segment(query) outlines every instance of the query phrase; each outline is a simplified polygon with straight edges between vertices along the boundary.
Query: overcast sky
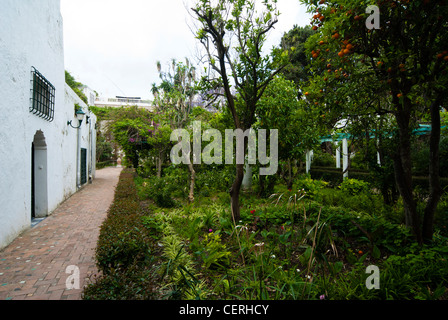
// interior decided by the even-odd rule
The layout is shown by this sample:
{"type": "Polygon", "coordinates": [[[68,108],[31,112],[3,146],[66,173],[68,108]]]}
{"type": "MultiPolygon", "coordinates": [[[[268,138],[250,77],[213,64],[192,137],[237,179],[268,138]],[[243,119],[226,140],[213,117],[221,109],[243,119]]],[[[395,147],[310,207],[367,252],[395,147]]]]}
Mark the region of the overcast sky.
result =
{"type": "MultiPolygon", "coordinates": [[[[173,58],[183,62],[187,56],[194,64],[198,43],[190,29],[193,22],[185,4],[186,0],[61,0],[61,9],[64,25],[65,67],[76,79],[105,97],[130,96],[152,99],[151,89],[152,83],[159,83],[156,62],[160,61],[163,66],[173,58]]],[[[278,0],[278,8],[281,14],[274,31],[270,33],[267,46],[271,47],[278,44],[283,33],[289,30],[295,25],[303,26],[310,23],[309,16],[299,0],[278,0]]]]}

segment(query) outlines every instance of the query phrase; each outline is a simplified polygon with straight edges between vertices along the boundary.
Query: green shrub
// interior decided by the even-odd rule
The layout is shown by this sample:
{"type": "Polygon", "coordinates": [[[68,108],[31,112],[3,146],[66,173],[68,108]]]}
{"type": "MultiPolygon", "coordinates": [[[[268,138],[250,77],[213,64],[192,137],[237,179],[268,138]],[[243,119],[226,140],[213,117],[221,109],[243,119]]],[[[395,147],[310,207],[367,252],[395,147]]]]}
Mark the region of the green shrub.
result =
{"type": "Polygon", "coordinates": [[[155,285],[157,276],[152,269],[154,256],[151,242],[149,240],[149,232],[143,223],[135,187],[133,170],[125,169],[121,173],[115,193],[114,200],[110,207],[106,218],[101,227],[95,255],[97,266],[102,274],[83,291],[83,300],[142,300],[155,298],[156,294],[155,285]]]}
{"type": "Polygon", "coordinates": [[[204,268],[208,269],[225,268],[229,266],[230,261],[229,257],[231,252],[227,250],[226,245],[222,243],[220,234],[212,232],[206,235],[201,243],[202,249],[196,252],[196,253],[200,255],[203,261],[204,268]]]}
{"type": "Polygon", "coordinates": [[[322,151],[320,150],[315,150],[313,154],[313,164],[317,166],[321,166],[326,167],[335,166],[336,162],[335,158],[330,154],[322,151]]]}
{"type": "Polygon", "coordinates": [[[355,179],[347,178],[348,179],[344,179],[344,180],[339,187],[342,191],[342,192],[347,194],[350,195],[358,195],[358,194],[367,192],[371,189],[370,188],[368,183],[364,181],[355,179]]]}
{"type": "Polygon", "coordinates": [[[328,183],[324,181],[320,180],[315,180],[309,177],[308,177],[297,180],[296,183],[295,181],[294,187],[299,190],[303,189],[306,193],[306,197],[311,198],[315,198],[319,193],[328,183]]]}
{"type": "Polygon", "coordinates": [[[380,269],[384,270],[381,274],[380,280],[382,288],[387,288],[387,290],[381,290],[382,298],[387,299],[438,299],[446,292],[446,288],[448,284],[448,249],[445,245],[444,247],[425,247],[414,251],[415,247],[411,248],[411,252],[403,256],[392,255],[385,261],[380,269]]]}
{"type": "MultiPolygon", "coordinates": [[[[358,263],[357,265],[349,270],[340,271],[334,274],[318,276],[313,281],[316,287],[314,290],[319,292],[319,294],[325,293],[325,299],[332,300],[372,300],[379,299],[379,294],[378,290],[368,290],[366,284],[366,280],[368,276],[366,273],[366,267],[358,263]]],[[[338,265],[337,262],[332,265],[338,265]]]]}
{"type": "Polygon", "coordinates": [[[157,206],[164,208],[172,208],[176,206],[176,202],[174,201],[173,196],[179,189],[179,184],[175,183],[171,178],[164,177],[160,178],[152,177],[146,180],[142,183],[142,187],[140,189],[139,194],[142,199],[150,199],[154,201],[157,206]]]}
{"type": "Polygon", "coordinates": [[[124,267],[138,263],[144,262],[150,252],[150,248],[146,240],[147,236],[143,227],[140,223],[140,216],[137,214],[129,214],[125,215],[116,215],[108,219],[101,228],[96,252],[96,256],[98,268],[106,274],[112,269],[124,267]]]}
{"type": "Polygon", "coordinates": [[[443,236],[448,236],[448,193],[445,193],[441,198],[435,213],[435,222],[436,226],[440,229],[441,234],[445,235],[443,236]]]}
{"type": "Polygon", "coordinates": [[[329,185],[334,187],[335,186],[339,185],[343,180],[343,178],[342,169],[338,169],[319,167],[312,167],[310,171],[311,178],[312,178],[316,180],[323,180],[329,183],[329,185]]]}
{"type": "MultiPolygon", "coordinates": [[[[332,207],[324,206],[321,210],[321,220],[327,222],[330,226],[333,232],[337,233],[337,240],[345,244],[347,240],[361,244],[376,246],[382,250],[387,250],[388,252],[397,253],[401,252],[408,244],[413,242],[411,234],[409,230],[403,226],[390,222],[383,217],[373,216],[356,212],[344,207],[332,207]]],[[[308,215],[316,210],[315,206],[307,210],[308,215]]],[[[315,213],[310,216],[315,217],[315,213]]]]}
{"type": "Polygon", "coordinates": [[[83,300],[146,300],[157,299],[157,289],[155,283],[158,282],[157,274],[153,272],[150,268],[144,268],[134,265],[124,270],[118,269],[112,269],[107,275],[103,275],[95,279],[95,282],[88,285],[83,292],[83,300]]]}
{"type": "Polygon", "coordinates": [[[117,186],[113,203],[109,209],[107,217],[100,229],[100,233],[96,250],[96,257],[98,268],[105,274],[109,273],[111,269],[122,268],[145,260],[149,251],[149,246],[146,240],[147,235],[140,218],[140,206],[137,199],[133,173],[125,169],[120,176],[119,182],[117,186]]]}

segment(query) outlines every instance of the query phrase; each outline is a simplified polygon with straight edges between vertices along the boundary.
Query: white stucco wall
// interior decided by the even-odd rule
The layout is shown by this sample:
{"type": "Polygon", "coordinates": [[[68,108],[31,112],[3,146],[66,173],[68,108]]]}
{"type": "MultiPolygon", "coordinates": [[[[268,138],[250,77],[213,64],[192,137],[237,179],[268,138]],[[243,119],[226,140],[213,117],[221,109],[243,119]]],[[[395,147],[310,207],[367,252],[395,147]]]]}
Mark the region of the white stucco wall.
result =
{"type": "MultiPolygon", "coordinates": [[[[0,135],[0,249],[8,244],[23,231],[29,227],[31,222],[31,171],[32,143],[37,132],[47,148],[41,154],[46,155],[46,168],[39,169],[40,163],[35,166],[39,174],[47,179],[35,187],[47,195],[47,199],[40,201],[46,205],[46,213],[50,214],[59,204],[76,191],[76,160],[77,130],[67,126],[67,121],[72,119],[76,123],[74,115],[73,91],[65,84],[63,38],[63,27],[59,0],[0,0],[0,112],[1,116],[0,135]],[[32,67],[36,68],[56,89],[55,94],[54,120],[49,122],[29,112],[32,67]]],[[[84,121],[81,131],[86,142],[89,130],[84,121]]]]}
{"type": "MultiPolygon", "coordinates": [[[[70,87],[66,83],[65,88],[65,103],[68,107],[66,108],[72,108],[72,112],[74,109],[74,105],[77,104],[81,106],[86,115],[85,119],[84,119],[80,128],[80,136],[79,147],[87,149],[87,160],[88,176],[91,176],[92,180],[95,176],[96,152],[96,127],[97,119],[95,115],[88,110],[88,106],[82,101],[70,87]],[[87,115],[89,118],[89,123],[87,123],[87,115]]],[[[78,126],[78,122],[75,118],[71,119],[74,127],[78,126]]],[[[66,161],[69,162],[73,159],[73,156],[69,156],[66,161]]],[[[80,163],[78,160],[78,171],[80,171],[80,163]]],[[[77,131],[71,127],[69,127],[72,131],[77,131]]],[[[75,158],[76,156],[76,148],[75,150],[75,158]]],[[[75,144],[77,143],[75,140],[75,144]]]]}

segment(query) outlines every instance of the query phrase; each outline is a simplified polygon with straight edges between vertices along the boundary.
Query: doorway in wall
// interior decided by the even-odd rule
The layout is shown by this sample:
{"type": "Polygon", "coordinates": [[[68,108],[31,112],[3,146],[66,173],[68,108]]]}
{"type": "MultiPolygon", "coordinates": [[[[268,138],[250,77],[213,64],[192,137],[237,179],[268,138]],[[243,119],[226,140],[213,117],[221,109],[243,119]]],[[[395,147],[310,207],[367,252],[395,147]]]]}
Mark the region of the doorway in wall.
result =
{"type": "Polygon", "coordinates": [[[32,142],[31,155],[31,219],[34,219],[35,217],[35,174],[34,169],[35,165],[34,154],[34,142],[32,142]]]}
{"type": "Polygon", "coordinates": [[[32,143],[31,166],[31,219],[38,219],[45,218],[48,214],[48,184],[47,179],[48,175],[47,168],[47,146],[43,132],[39,130],[35,135],[32,143]]]}
{"type": "Polygon", "coordinates": [[[87,183],[87,149],[83,148],[81,148],[81,185],[83,185],[87,183]]]}

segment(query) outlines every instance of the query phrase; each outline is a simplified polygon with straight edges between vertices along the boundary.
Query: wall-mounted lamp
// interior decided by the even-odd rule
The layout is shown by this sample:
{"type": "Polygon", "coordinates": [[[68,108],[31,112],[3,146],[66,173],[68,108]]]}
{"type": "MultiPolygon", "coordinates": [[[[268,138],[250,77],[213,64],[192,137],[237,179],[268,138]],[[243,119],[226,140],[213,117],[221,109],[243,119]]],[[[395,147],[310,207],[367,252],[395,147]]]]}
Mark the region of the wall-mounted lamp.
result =
{"type": "Polygon", "coordinates": [[[75,114],[76,114],[76,118],[77,118],[79,122],[79,126],[78,127],[74,127],[72,124],[72,121],[68,121],[67,124],[68,125],[69,125],[73,128],[77,129],[80,128],[85,115],[85,112],[82,111],[82,109],[78,109],[75,114]]]}

